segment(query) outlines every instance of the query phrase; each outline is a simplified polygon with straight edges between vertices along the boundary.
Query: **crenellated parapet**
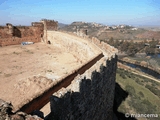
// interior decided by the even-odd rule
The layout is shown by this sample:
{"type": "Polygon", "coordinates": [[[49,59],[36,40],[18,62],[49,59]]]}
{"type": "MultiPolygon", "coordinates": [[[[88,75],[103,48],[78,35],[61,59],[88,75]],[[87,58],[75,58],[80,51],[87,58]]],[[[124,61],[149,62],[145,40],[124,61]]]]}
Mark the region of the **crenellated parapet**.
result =
{"type": "Polygon", "coordinates": [[[101,41],[98,39],[94,37],[92,37],[92,43],[94,44],[102,51],[105,56],[111,56],[114,52],[114,54],[118,54],[118,49],[117,49],[110,45],[102,41],[101,41]]]}
{"type": "Polygon", "coordinates": [[[23,42],[29,39],[30,40],[26,42],[41,42],[47,43],[48,41],[47,35],[47,31],[57,31],[58,29],[58,21],[46,19],[43,19],[39,22],[33,22],[32,21],[31,26],[14,26],[10,23],[7,23],[6,26],[0,26],[0,46],[4,46],[11,45],[21,44],[21,42],[23,42]],[[33,39],[34,37],[36,39],[33,39]],[[32,39],[30,39],[31,37],[32,39]]]}
{"type": "MultiPolygon", "coordinates": [[[[46,65],[47,61],[42,58],[42,63],[37,62],[33,62],[34,66],[36,66],[34,70],[38,68],[36,65],[45,63],[45,66],[51,66],[52,68],[57,68],[58,71],[60,71],[60,66],[66,73],[57,78],[47,78],[45,75],[48,70],[49,74],[55,76],[56,70],[52,73],[52,69],[44,70],[45,74],[35,76],[27,77],[23,80],[20,80],[12,87],[16,89],[11,89],[7,95],[18,92],[21,93],[16,95],[20,98],[16,98],[12,101],[17,105],[17,114],[19,110],[28,113],[30,113],[35,110],[39,110],[50,101],[50,113],[48,116],[48,120],[53,119],[66,120],[64,119],[75,120],[94,120],[92,119],[101,120],[113,120],[113,104],[114,98],[115,84],[117,64],[117,58],[116,54],[118,50],[104,42],[102,42],[96,38],[86,39],[79,37],[56,31],[57,30],[58,22],[51,20],[44,19],[40,22],[33,22],[31,27],[17,27],[21,36],[17,38],[20,42],[23,38],[23,40],[30,40],[29,36],[36,37],[39,39],[43,38],[51,43],[50,47],[46,46],[53,51],[50,52],[54,52],[59,56],[54,56],[54,64],[52,64],[57,66],[46,65]],[[74,59],[74,64],[70,64],[67,60],[68,54],[70,52],[74,59]],[[27,93],[30,90],[35,91],[28,97],[26,97],[27,93]],[[33,34],[31,35],[26,31],[30,30],[33,34]],[[23,100],[21,102],[17,102],[17,99],[23,100]],[[26,35],[28,39],[24,39],[25,37],[22,35],[26,35]],[[44,26],[44,29],[41,29],[41,26],[44,26]],[[40,36],[42,32],[44,35],[40,36]],[[69,70],[70,67],[74,68],[69,70]],[[66,63],[62,63],[63,60],[66,63]],[[69,66],[65,68],[65,70],[64,66],[69,66]],[[66,54],[60,53],[67,53],[67,57],[66,54]],[[61,55],[59,59],[57,58],[61,55]],[[64,57],[61,56],[64,55],[64,57]]],[[[3,40],[0,37],[0,45],[3,43],[9,45],[12,43],[7,43],[6,41],[12,42],[12,38],[3,40]]],[[[30,115],[28,119],[26,114],[22,119],[31,120],[35,117],[30,115]]],[[[8,119],[8,114],[4,113],[0,114],[4,119],[8,119]]],[[[6,28],[12,28],[12,25],[8,24],[6,28]]],[[[81,33],[87,34],[86,30],[82,30],[81,33]]],[[[51,59],[53,55],[49,55],[49,59],[51,59]]],[[[23,76],[27,76],[29,74],[24,74],[23,76]]],[[[45,50],[45,55],[48,54],[45,50]]],[[[27,60],[27,65],[29,65],[28,62],[27,60]]],[[[0,32],[1,34],[1,27],[0,32]]]]}
{"type": "Polygon", "coordinates": [[[54,30],[52,31],[58,30],[58,21],[50,20],[46,19],[42,19],[41,21],[44,25],[44,30],[52,30],[50,31],[54,30]]]}

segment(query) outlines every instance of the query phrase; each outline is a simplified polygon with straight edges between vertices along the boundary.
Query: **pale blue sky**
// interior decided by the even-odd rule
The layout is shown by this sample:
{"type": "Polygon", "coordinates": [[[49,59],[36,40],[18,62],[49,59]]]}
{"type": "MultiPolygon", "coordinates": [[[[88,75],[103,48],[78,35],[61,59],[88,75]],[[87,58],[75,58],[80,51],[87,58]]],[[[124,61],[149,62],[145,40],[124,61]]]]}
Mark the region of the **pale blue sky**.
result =
{"type": "Polygon", "coordinates": [[[70,23],[76,21],[93,22],[102,23],[107,25],[118,24],[140,25],[159,25],[160,27],[160,0],[0,0],[0,25],[3,25],[9,22],[10,23],[14,25],[29,25],[34,21],[39,21],[43,18],[56,20],[62,23],[70,23]]]}

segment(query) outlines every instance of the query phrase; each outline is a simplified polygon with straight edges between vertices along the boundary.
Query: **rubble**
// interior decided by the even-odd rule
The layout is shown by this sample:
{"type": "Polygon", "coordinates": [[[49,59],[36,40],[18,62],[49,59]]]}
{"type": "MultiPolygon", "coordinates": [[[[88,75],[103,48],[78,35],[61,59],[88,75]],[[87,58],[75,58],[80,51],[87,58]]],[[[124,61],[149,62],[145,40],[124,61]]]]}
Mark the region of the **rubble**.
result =
{"type": "Polygon", "coordinates": [[[29,115],[23,112],[15,112],[17,113],[12,112],[13,108],[13,105],[11,103],[7,102],[3,101],[5,100],[0,99],[0,120],[44,120],[36,115],[29,115]]]}

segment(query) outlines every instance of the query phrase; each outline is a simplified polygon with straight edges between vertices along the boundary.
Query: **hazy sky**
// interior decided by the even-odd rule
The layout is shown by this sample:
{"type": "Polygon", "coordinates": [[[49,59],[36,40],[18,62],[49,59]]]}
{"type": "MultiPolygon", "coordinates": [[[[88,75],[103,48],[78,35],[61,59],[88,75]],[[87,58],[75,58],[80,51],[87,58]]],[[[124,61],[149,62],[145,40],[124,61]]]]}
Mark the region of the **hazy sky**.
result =
{"type": "Polygon", "coordinates": [[[39,21],[43,18],[56,20],[62,23],[70,23],[76,21],[93,22],[102,23],[107,25],[118,24],[140,25],[159,25],[160,27],[160,0],[0,0],[0,25],[3,25],[9,22],[13,24],[14,25],[30,25],[32,21],[33,22],[35,21],[39,21]]]}

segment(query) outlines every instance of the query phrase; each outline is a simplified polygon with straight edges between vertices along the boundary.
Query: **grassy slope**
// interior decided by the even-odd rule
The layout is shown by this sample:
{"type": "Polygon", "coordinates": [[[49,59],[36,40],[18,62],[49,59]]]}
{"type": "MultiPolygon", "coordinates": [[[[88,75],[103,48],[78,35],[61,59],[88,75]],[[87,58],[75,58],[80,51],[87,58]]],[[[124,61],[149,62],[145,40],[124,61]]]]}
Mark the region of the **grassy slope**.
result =
{"type": "Polygon", "coordinates": [[[145,87],[145,86],[140,85],[133,80],[134,79],[128,78],[124,80],[122,77],[121,78],[119,74],[117,74],[116,77],[117,77],[116,81],[120,84],[123,89],[125,89],[126,84],[127,85],[130,85],[134,87],[137,95],[140,91],[144,94],[144,98],[142,99],[147,99],[155,105],[159,104],[160,106],[160,98],[152,93],[151,91],[146,88],[145,87]]]}
{"type": "MultiPolygon", "coordinates": [[[[144,86],[147,84],[151,85],[151,82],[153,82],[149,80],[145,80],[145,78],[132,75],[132,77],[127,77],[129,76],[125,75],[125,79],[121,77],[120,73],[121,74],[129,74],[125,72],[121,73],[117,72],[116,79],[116,81],[122,88],[123,89],[127,91],[126,88],[126,86],[130,86],[134,87],[135,93],[129,93],[129,95],[123,103],[122,101],[122,103],[119,107],[118,111],[124,113],[139,113],[139,112],[135,107],[134,109],[135,100],[137,103],[137,105],[141,105],[141,103],[143,100],[147,100],[152,104],[151,108],[150,107],[151,106],[146,106],[149,108],[145,108],[147,109],[151,109],[153,115],[154,114],[159,114],[160,117],[160,98],[144,86]],[[135,81],[136,77],[137,78],[143,83],[140,84],[135,81]],[[142,92],[144,96],[143,97],[138,93],[141,92],[142,92]],[[153,110],[152,109],[152,107],[155,107],[155,109],[153,110]],[[133,105],[130,104],[133,103],[133,105]],[[134,103],[133,101],[134,99],[134,103]],[[134,95],[131,95],[132,94],[134,95]]],[[[159,87],[160,85],[158,82],[155,87],[159,87]]],[[[141,111],[141,114],[145,112],[141,111]]],[[[142,105],[141,107],[146,107],[142,105]]],[[[141,119],[143,120],[143,118],[141,119]]]]}

